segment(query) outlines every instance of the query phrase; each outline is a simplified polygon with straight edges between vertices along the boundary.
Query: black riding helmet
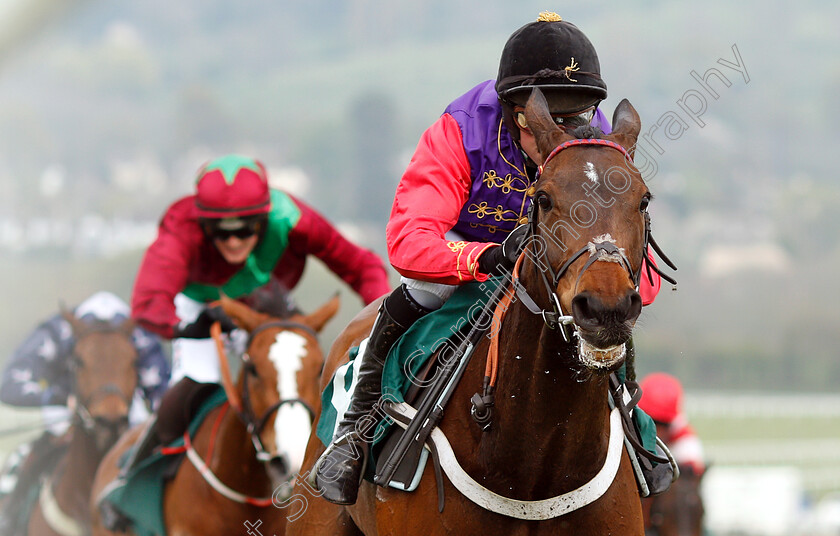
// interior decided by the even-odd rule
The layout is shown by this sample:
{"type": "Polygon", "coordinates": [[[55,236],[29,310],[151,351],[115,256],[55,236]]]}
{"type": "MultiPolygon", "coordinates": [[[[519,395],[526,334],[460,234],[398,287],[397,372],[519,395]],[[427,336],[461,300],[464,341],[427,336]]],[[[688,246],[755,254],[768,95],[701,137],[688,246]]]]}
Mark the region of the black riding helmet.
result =
{"type": "Polygon", "coordinates": [[[513,107],[525,105],[533,87],[539,87],[547,99],[551,112],[555,114],[573,114],[595,106],[607,96],[607,87],[600,75],[600,64],[594,47],[587,37],[574,25],[561,19],[556,13],[542,12],[536,22],[528,23],[514,32],[507,41],[501,55],[499,70],[495,87],[503,108],[505,122],[514,138],[518,140],[520,132],[513,121],[513,107]]]}

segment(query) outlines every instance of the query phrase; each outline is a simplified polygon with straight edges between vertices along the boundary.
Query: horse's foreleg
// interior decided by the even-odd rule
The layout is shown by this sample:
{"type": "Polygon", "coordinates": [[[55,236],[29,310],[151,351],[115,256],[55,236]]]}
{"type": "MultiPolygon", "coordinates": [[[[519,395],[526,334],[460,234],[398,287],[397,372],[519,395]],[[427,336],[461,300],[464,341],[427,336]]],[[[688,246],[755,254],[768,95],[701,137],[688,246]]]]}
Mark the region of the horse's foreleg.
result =
{"type": "Polygon", "coordinates": [[[100,463],[95,476],[90,500],[91,536],[119,536],[133,533],[115,533],[104,528],[100,517],[98,499],[103,489],[118,476],[119,472],[118,462],[123,453],[133,445],[143,428],[139,426],[128,431],[104,457],[100,463]]]}

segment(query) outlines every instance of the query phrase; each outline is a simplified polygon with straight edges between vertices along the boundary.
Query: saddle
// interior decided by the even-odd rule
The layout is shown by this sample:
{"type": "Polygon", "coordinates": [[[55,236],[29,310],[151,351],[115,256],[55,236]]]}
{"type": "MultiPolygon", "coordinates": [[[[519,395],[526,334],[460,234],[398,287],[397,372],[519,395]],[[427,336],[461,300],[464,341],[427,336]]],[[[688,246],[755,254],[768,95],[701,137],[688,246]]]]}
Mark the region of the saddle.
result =
{"type": "MultiPolygon", "coordinates": [[[[123,480],[105,488],[97,499],[97,503],[106,499],[133,521],[133,531],[138,536],[166,535],[165,525],[163,521],[162,500],[165,485],[176,473],[184,457],[184,440],[182,436],[146,458],[123,480]]],[[[187,429],[190,437],[194,436],[200,426],[209,413],[227,401],[224,390],[219,385],[216,390],[206,396],[195,413],[187,429]]],[[[129,456],[127,451],[122,457],[120,463],[125,463],[129,456]]]]}

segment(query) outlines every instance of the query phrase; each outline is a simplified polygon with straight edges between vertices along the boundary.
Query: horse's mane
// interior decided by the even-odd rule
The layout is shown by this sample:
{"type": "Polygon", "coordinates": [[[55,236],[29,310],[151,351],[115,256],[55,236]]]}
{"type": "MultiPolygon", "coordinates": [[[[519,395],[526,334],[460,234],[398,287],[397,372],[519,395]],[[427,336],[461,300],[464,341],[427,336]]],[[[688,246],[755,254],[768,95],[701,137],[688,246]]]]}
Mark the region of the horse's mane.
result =
{"type": "Polygon", "coordinates": [[[242,299],[244,303],[253,309],[259,312],[271,315],[277,318],[288,318],[295,314],[300,314],[300,311],[295,302],[289,290],[281,283],[275,279],[271,279],[267,284],[261,287],[242,299]]]}
{"type": "Polygon", "coordinates": [[[604,135],[603,131],[599,128],[591,125],[583,125],[570,132],[574,137],[578,139],[602,139],[604,135]]]}
{"type": "Polygon", "coordinates": [[[102,332],[108,332],[119,331],[121,326],[129,320],[122,316],[112,319],[102,319],[85,315],[79,319],[85,333],[102,332]]]}

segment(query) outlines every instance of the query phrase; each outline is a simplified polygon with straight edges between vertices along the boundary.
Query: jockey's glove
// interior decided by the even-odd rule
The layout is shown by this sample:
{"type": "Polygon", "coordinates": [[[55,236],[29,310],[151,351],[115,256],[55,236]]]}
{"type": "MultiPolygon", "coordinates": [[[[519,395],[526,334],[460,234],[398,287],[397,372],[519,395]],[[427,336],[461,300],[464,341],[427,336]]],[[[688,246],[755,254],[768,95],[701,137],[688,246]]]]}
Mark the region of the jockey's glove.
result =
{"type": "Polygon", "coordinates": [[[529,230],[529,224],[522,224],[515,228],[498,247],[491,247],[485,250],[479,257],[479,270],[483,273],[491,275],[503,275],[511,272],[525,244],[525,239],[529,230]]]}
{"type": "Polygon", "coordinates": [[[210,338],[210,328],[214,322],[220,322],[222,333],[228,333],[237,327],[227,314],[223,310],[220,305],[213,307],[209,307],[200,313],[198,317],[191,323],[182,322],[173,327],[173,338],[179,338],[202,339],[210,338]]]}

